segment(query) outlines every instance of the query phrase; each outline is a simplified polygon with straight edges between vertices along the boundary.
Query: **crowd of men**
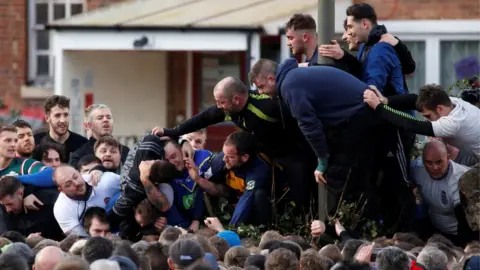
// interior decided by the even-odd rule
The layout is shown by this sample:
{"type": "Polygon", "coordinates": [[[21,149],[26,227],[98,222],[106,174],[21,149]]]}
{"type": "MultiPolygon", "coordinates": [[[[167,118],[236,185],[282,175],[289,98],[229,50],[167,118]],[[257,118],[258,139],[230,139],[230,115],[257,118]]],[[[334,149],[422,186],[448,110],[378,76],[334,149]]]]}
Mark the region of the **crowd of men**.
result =
{"type": "MultiPolygon", "coordinates": [[[[129,149],[113,137],[114,114],[106,104],[94,104],[85,110],[85,137],[69,130],[70,102],[68,97],[55,95],[47,99],[44,106],[48,131],[34,135],[30,125],[22,120],[0,127],[0,198],[3,213],[0,222],[0,232],[15,230],[26,236],[36,232],[56,241],[69,235],[104,236],[114,231],[127,240],[157,239],[161,231],[170,226],[177,226],[193,232],[210,225],[213,213],[206,205],[215,198],[223,197],[236,206],[229,224],[236,226],[241,224],[270,225],[272,220],[272,202],[294,201],[296,214],[303,214],[313,208],[316,213],[317,184],[327,185],[326,205],[329,216],[335,216],[341,201],[365,204],[363,216],[385,226],[391,234],[398,231],[415,232],[426,238],[437,231],[460,245],[478,238],[480,222],[479,196],[480,114],[478,92],[469,92],[467,101],[449,96],[442,86],[429,84],[421,88],[417,94],[410,94],[404,76],[415,71],[415,63],[407,47],[377,22],[375,10],[367,4],[355,4],[347,9],[343,38],[351,51],[359,51],[355,57],[337,44],[317,45],[316,21],[310,15],[296,14],[285,24],[288,44],[295,56],[305,56],[307,62],[301,63],[294,57],[279,64],[263,58],[252,67],[248,77],[256,91],[237,78],[227,77],[217,83],[213,91],[216,104],[173,128],[156,127],[129,149]],[[226,137],[221,153],[213,153],[205,148],[207,135],[204,128],[225,121],[232,122],[241,129],[226,137]],[[416,133],[430,137],[420,157],[411,162],[411,153],[416,133]],[[333,59],[332,65],[316,65],[319,56],[333,59]],[[414,110],[420,112],[426,120],[415,118],[414,110]],[[415,192],[423,199],[421,205],[416,201],[415,192]],[[425,211],[416,211],[423,206],[425,211]]],[[[324,234],[326,225],[323,221],[313,221],[311,226],[316,235],[324,234]]]]}

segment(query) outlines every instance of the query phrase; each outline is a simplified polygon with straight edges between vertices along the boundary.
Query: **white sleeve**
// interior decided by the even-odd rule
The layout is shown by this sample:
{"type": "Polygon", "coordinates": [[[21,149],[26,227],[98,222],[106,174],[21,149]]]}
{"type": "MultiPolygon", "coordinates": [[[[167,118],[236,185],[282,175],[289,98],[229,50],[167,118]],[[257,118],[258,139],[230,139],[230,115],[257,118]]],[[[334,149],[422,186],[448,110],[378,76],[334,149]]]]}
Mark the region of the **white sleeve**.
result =
{"type": "Polygon", "coordinates": [[[79,224],[73,228],[67,233],[66,234],[67,236],[72,235],[79,236],[83,236],[87,237],[89,236],[88,234],[83,227],[79,224]]]}
{"type": "Polygon", "coordinates": [[[162,183],[158,185],[159,190],[166,196],[169,202],[169,208],[173,205],[174,197],[174,193],[173,189],[170,185],[165,183],[162,183]]]}
{"type": "Polygon", "coordinates": [[[57,222],[62,230],[65,234],[69,234],[71,230],[77,226],[81,226],[80,222],[77,215],[77,209],[72,208],[68,201],[64,200],[61,196],[64,194],[60,194],[59,197],[55,203],[53,211],[54,211],[54,216],[57,222]]]}
{"type": "Polygon", "coordinates": [[[459,129],[460,124],[456,120],[449,116],[444,116],[446,117],[442,117],[438,120],[432,122],[432,127],[435,137],[452,137],[456,135],[459,129]]]}
{"type": "Polygon", "coordinates": [[[97,191],[99,189],[103,190],[107,192],[112,192],[110,191],[120,189],[120,175],[110,172],[106,172],[102,174],[100,181],[96,187],[97,191]]]}

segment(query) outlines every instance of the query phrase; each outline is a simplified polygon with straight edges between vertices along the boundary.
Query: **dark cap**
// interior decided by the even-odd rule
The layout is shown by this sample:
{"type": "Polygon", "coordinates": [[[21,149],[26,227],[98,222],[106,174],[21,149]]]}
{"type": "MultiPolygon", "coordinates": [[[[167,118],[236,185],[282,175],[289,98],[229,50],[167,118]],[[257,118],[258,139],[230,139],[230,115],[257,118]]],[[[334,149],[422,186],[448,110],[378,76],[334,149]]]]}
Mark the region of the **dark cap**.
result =
{"type": "Polygon", "coordinates": [[[169,250],[169,256],[175,265],[182,267],[187,267],[189,266],[198,260],[203,258],[205,254],[202,248],[198,242],[194,240],[190,239],[180,239],[173,243],[169,250]]]}

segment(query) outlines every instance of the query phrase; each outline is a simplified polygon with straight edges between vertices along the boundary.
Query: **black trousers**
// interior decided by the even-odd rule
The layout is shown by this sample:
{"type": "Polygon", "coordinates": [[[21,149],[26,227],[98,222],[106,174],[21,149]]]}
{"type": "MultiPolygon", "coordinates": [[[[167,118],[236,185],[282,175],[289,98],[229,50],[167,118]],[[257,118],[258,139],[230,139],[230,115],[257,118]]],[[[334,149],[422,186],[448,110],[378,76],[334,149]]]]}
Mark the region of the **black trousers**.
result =
{"type": "Polygon", "coordinates": [[[368,108],[364,108],[348,121],[335,127],[330,127],[325,129],[326,138],[330,155],[328,168],[325,173],[327,184],[327,211],[331,217],[335,214],[342,200],[348,203],[359,202],[360,208],[367,199],[368,202],[362,216],[374,219],[378,219],[378,213],[372,205],[373,198],[375,197],[375,189],[372,184],[374,175],[375,150],[376,146],[375,142],[377,129],[381,123],[372,110],[368,108]]]}
{"type": "Polygon", "coordinates": [[[274,160],[282,166],[283,170],[277,179],[281,178],[283,182],[287,184],[290,189],[288,196],[288,198],[295,202],[296,208],[296,212],[308,212],[312,206],[315,214],[317,205],[318,204],[314,203],[317,198],[317,190],[314,174],[315,169],[317,165],[317,160],[312,150],[308,149],[309,150],[299,150],[299,152],[292,155],[275,158],[274,160]]]}
{"type": "Polygon", "coordinates": [[[415,226],[415,216],[416,208],[415,197],[412,190],[413,186],[410,182],[409,171],[410,173],[410,157],[415,139],[415,135],[411,133],[398,129],[387,123],[381,129],[383,132],[379,134],[377,152],[376,159],[377,170],[378,176],[375,184],[377,196],[377,209],[380,213],[384,227],[388,233],[393,233],[402,231],[407,232],[413,231],[415,226]]]}
{"type": "Polygon", "coordinates": [[[251,213],[250,220],[251,224],[258,226],[261,225],[268,226],[272,221],[272,207],[270,203],[270,191],[263,189],[256,189],[254,193],[254,206],[251,213]]]}

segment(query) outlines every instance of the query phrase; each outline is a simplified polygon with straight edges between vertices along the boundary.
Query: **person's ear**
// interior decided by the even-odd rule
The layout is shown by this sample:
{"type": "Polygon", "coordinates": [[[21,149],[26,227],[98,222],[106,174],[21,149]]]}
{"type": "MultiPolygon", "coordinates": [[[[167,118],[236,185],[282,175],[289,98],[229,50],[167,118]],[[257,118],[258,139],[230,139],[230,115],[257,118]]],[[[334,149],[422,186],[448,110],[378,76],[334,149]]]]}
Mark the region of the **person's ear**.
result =
{"type": "Polygon", "coordinates": [[[175,265],[170,257],[167,259],[167,261],[169,268],[169,269],[173,270],[175,269],[175,265]]]}

